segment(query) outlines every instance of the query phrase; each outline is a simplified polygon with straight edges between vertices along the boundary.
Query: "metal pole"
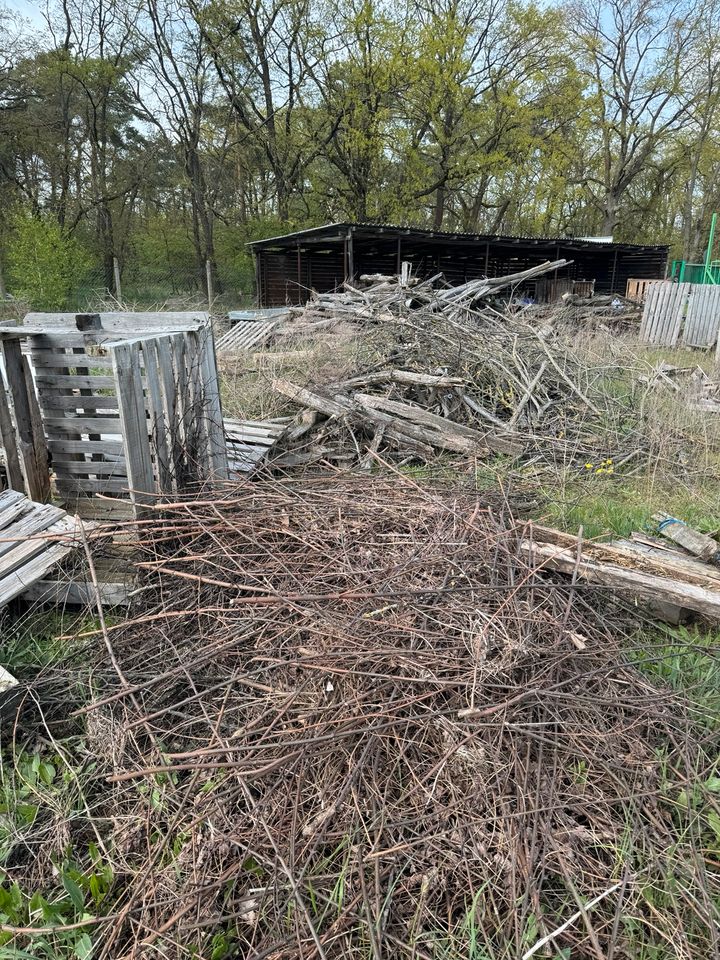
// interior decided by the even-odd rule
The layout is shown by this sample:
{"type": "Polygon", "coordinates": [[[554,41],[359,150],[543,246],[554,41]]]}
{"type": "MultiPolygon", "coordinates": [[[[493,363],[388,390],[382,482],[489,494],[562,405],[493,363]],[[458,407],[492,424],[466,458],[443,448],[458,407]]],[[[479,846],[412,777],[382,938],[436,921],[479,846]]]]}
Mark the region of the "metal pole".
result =
{"type": "Polygon", "coordinates": [[[211,262],[208,258],[206,261],[206,273],[207,295],[209,308],[212,309],[214,297],[212,273],[212,267],[211,262]]]}
{"type": "Polygon", "coordinates": [[[120,267],[118,258],[114,256],[113,259],[114,284],[115,288],[115,297],[118,302],[122,302],[121,278],[120,273],[120,267]]]}
{"type": "Polygon", "coordinates": [[[714,243],[714,237],[718,213],[713,213],[711,221],[710,231],[706,253],[705,260],[705,282],[714,282],[713,279],[710,268],[712,257],[712,251],[714,243]]]}

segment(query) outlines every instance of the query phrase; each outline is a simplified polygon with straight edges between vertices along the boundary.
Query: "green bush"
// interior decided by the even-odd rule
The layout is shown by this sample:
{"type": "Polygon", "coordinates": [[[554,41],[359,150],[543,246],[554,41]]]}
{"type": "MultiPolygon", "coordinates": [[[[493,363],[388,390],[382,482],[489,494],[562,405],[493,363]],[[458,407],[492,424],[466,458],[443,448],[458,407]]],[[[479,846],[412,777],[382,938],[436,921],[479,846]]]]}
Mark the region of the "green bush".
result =
{"type": "Polygon", "coordinates": [[[53,220],[20,213],[15,219],[7,256],[9,287],[17,299],[25,300],[37,309],[59,310],[69,304],[73,294],[73,288],[79,284],[91,265],[90,257],[85,249],[53,220]]]}

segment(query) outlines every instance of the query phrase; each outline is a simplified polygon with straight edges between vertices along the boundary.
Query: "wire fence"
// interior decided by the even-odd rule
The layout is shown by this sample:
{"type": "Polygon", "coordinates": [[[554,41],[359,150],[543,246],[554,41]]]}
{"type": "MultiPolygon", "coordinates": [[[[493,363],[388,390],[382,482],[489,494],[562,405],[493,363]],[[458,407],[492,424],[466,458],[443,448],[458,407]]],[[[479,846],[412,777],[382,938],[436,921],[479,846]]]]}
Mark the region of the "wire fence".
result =
{"type": "Polygon", "coordinates": [[[108,277],[101,266],[94,266],[68,282],[60,297],[53,298],[52,302],[43,299],[41,291],[34,295],[25,289],[22,281],[8,290],[8,296],[4,301],[0,297],[0,320],[20,319],[23,312],[29,310],[48,310],[68,312],[118,308],[118,304],[130,309],[178,309],[210,306],[214,312],[221,313],[254,305],[255,299],[254,281],[246,267],[223,263],[200,271],[191,267],[183,269],[173,269],[163,265],[149,265],[137,263],[121,264],[116,260],[112,277],[108,277]]]}

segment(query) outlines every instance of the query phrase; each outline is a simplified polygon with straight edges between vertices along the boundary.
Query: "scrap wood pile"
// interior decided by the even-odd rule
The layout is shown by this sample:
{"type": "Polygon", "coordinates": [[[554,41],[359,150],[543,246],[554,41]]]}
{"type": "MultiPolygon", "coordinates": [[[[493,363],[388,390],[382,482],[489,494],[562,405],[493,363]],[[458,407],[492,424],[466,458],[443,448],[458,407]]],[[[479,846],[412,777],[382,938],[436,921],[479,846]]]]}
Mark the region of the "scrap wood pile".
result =
{"type": "Polygon", "coordinates": [[[709,821],[679,799],[688,780],[709,784],[716,756],[701,715],[668,689],[655,687],[629,661],[620,639],[629,622],[597,591],[549,575],[522,551],[530,529],[514,521],[501,498],[430,492],[392,476],[365,478],[343,474],[301,482],[256,482],[229,498],[176,504],[142,527],[147,609],[91,638],[91,679],[84,697],[77,677],[89,654],[45,675],[48,690],[68,679],[54,713],[44,706],[54,736],[84,721],[80,752],[97,785],[82,798],[92,808],[92,830],[80,808],[71,822],[35,824],[6,865],[10,876],[35,890],[53,877],[52,851],[59,844],[82,850],[92,839],[114,876],[107,913],[93,928],[97,958],[246,956],[306,960],[359,957],[571,956],[578,959],[660,952],[669,941],[682,957],[711,956],[720,884],[709,821]]]}
{"type": "Polygon", "coordinates": [[[717,370],[712,377],[697,364],[681,367],[660,359],[648,373],[638,378],[645,386],[648,392],[661,390],[681,396],[690,409],[711,412],[720,412],[720,380],[717,375],[717,370]]]}
{"type": "Polygon", "coordinates": [[[571,294],[563,294],[560,303],[553,308],[553,319],[556,325],[564,323],[576,327],[581,324],[583,328],[603,328],[617,333],[639,331],[642,311],[642,305],[631,299],[618,294],[600,295],[587,298],[571,294]]]}
{"type": "MultiPolygon", "coordinates": [[[[375,278],[366,289],[349,288],[338,294],[324,294],[310,301],[303,310],[304,324],[329,315],[344,316],[349,312],[363,323],[362,355],[355,375],[341,380],[304,383],[278,378],[272,386],[306,411],[288,433],[283,465],[323,459],[349,464],[366,462],[379,451],[395,458],[428,461],[445,450],[468,457],[484,457],[490,452],[546,458],[580,464],[610,446],[618,459],[639,454],[643,448],[642,432],[625,407],[607,391],[608,365],[591,366],[574,352],[562,329],[556,329],[551,317],[540,318],[521,309],[494,306],[486,301],[489,292],[541,271],[540,267],[511,278],[476,280],[457,288],[437,288],[436,278],[413,285],[398,278],[375,278]]],[[[542,265],[544,271],[557,268],[558,263],[542,265]]]]}

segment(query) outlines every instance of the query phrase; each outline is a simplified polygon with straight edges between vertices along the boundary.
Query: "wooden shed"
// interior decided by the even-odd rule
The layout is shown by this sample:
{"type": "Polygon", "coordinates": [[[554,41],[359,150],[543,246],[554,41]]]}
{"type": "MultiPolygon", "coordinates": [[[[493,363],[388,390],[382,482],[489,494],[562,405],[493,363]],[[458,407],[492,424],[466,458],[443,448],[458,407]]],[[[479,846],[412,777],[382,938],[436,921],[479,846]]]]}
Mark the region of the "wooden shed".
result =
{"type": "Polygon", "coordinates": [[[258,306],[265,308],[304,303],[312,291],[329,292],[363,274],[399,274],[401,261],[411,261],[415,274],[425,278],[441,272],[449,283],[458,284],[483,276],[501,276],[521,271],[544,261],[565,258],[574,262],[551,279],[559,281],[551,286],[545,281],[542,291],[528,288],[529,295],[546,296],[566,291],[572,282],[593,284],[597,293],[625,293],[628,278],[662,279],[665,275],[669,248],[665,245],[640,245],[574,238],[534,238],[443,232],[376,224],[336,223],[249,243],[255,256],[258,306]]]}

